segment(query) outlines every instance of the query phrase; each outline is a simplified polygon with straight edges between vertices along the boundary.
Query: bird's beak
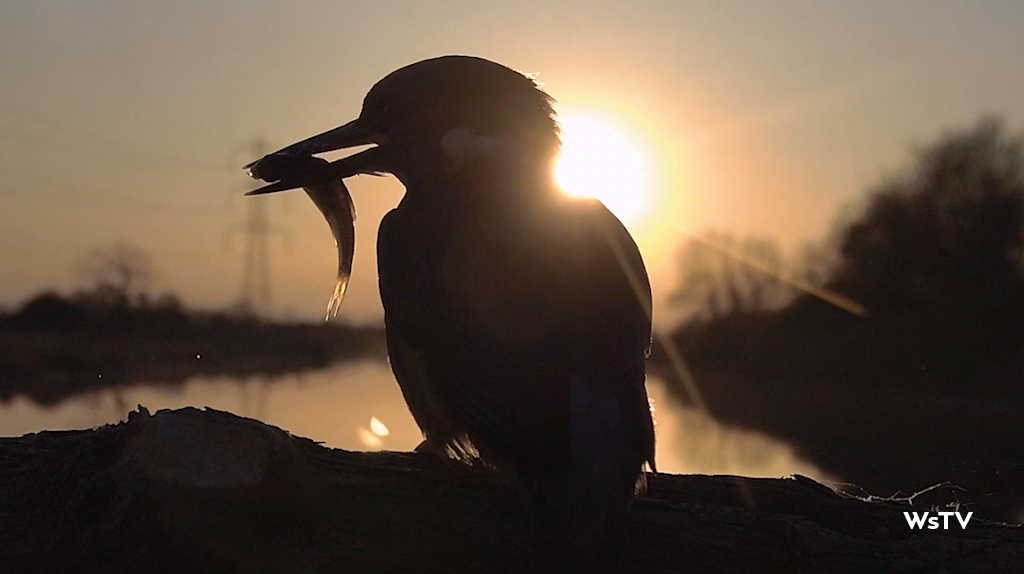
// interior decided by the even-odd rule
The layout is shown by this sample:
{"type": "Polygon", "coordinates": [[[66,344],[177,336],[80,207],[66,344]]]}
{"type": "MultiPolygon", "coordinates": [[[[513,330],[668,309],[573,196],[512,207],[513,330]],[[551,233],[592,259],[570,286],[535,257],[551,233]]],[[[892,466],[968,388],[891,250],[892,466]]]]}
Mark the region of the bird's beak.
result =
{"type": "Polygon", "coordinates": [[[312,156],[320,153],[365,145],[383,143],[383,137],[358,125],[358,119],[344,125],[283,148],[248,165],[244,168],[251,177],[274,183],[250,192],[246,195],[264,194],[323,183],[359,174],[379,174],[386,171],[382,161],[382,154],[379,147],[374,147],[330,163],[312,156]]]}
{"type": "Polygon", "coordinates": [[[275,154],[296,155],[311,155],[368,144],[379,143],[379,137],[371,131],[358,125],[358,120],[354,120],[349,123],[278,150],[275,154]]]}

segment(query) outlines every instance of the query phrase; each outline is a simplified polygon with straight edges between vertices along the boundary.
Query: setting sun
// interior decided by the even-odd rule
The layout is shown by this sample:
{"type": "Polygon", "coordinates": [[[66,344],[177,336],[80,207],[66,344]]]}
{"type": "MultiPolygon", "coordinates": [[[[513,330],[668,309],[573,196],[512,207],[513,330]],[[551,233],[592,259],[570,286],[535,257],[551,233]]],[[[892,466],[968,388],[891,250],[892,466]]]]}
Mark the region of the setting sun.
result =
{"type": "Polygon", "coordinates": [[[596,198],[620,218],[625,220],[635,215],[641,206],[644,194],[645,176],[640,156],[627,140],[607,125],[599,121],[571,117],[562,120],[562,153],[555,170],[555,177],[560,186],[570,195],[596,198]]]}

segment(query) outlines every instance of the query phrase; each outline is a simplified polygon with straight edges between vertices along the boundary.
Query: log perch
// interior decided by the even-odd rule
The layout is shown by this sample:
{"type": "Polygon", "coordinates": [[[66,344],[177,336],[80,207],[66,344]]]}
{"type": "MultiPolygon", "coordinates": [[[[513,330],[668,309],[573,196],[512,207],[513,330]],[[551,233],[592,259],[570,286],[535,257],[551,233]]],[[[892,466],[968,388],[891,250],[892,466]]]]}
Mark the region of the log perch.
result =
{"type": "MultiPolygon", "coordinates": [[[[526,573],[535,571],[529,523],[517,490],[490,472],[413,453],[359,453],[327,448],[257,421],[214,410],[182,409],[151,414],[141,407],[124,423],[83,431],[44,432],[0,441],[0,572],[251,572],[340,573],[369,572],[526,573]]],[[[709,573],[796,572],[862,573],[899,572],[1024,572],[1024,528],[974,519],[963,530],[953,517],[949,530],[911,530],[902,512],[927,510],[904,502],[864,500],[844,495],[807,478],[755,479],[737,476],[650,475],[647,492],[634,504],[630,519],[627,571],[639,573],[705,572],[709,573]]]]}

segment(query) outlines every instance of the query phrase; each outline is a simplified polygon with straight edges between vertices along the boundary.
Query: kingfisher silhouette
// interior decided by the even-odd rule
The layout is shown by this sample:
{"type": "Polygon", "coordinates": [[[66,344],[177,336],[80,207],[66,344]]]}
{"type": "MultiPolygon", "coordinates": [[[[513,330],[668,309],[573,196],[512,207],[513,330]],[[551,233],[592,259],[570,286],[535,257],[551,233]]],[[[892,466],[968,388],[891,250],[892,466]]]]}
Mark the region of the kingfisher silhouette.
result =
{"type": "Polygon", "coordinates": [[[475,57],[447,56],[411,64],[384,77],[367,94],[359,117],[345,125],[280,150],[246,167],[253,177],[273,182],[253,194],[316,186],[361,173],[393,173],[407,188],[401,203],[383,218],[378,235],[378,271],[391,365],[410,410],[426,438],[420,448],[459,458],[475,457],[515,477],[529,495],[544,560],[559,571],[611,571],[621,558],[627,508],[643,478],[644,463],[654,466],[654,427],[645,386],[645,362],[651,345],[650,287],[639,251],[623,225],[597,200],[567,197],[553,181],[553,166],[561,146],[552,100],[531,78],[497,63],[475,57]],[[310,157],[320,152],[371,144],[375,146],[332,163],[310,157]]]}

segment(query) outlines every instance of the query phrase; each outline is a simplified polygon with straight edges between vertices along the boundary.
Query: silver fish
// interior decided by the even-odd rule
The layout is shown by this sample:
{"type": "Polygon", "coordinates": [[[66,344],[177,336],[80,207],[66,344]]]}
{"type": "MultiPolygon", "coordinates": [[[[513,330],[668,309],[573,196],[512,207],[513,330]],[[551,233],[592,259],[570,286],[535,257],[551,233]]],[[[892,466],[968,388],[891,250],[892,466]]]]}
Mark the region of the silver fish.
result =
{"type": "Polygon", "coordinates": [[[337,279],[334,292],[327,305],[326,321],[336,315],[345,295],[351,274],[355,245],[355,226],[356,212],[354,202],[343,180],[338,179],[326,183],[309,185],[302,188],[325,218],[329,226],[338,250],[338,264],[337,279]]]}
{"type": "Polygon", "coordinates": [[[327,221],[335,241],[338,252],[338,266],[337,279],[333,295],[328,303],[325,321],[336,315],[345,295],[351,274],[355,244],[355,227],[356,212],[352,198],[342,178],[359,172],[345,171],[346,159],[333,164],[321,158],[305,155],[294,155],[278,152],[267,155],[243,168],[252,178],[275,182],[250,192],[245,195],[258,195],[302,187],[327,221]]]}

